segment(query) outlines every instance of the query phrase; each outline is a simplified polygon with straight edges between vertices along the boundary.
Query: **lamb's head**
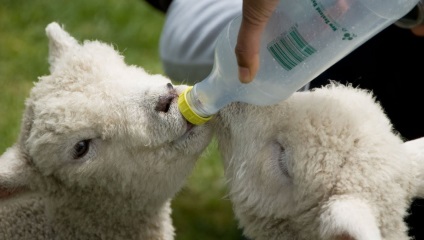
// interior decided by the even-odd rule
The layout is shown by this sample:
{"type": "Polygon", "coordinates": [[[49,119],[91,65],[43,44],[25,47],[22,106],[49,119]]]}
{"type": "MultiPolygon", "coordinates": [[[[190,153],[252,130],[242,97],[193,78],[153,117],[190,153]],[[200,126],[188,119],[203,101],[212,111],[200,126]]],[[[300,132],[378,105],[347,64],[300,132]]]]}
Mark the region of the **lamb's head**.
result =
{"type": "Polygon", "coordinates": [[[393,133],[391,123],[369,93],[350,87],[335,84],[310,92],[299,92],[277,105],[261,107],[240,103],[233,103],[222,110],[217,117],[217,137],[224,164],[235,214],[246,235],[253,239],[407,239],[406,228],[403,220],[412,198],[423,192],[417,192],[416,178],[424,168],[424,139],[412,143],[404,144],[397,134],[393,133]]]}
{"type": "Polygon", "coordinates": [[[121,55],[112,46],[96,41],[88,41],[80,44],[56,23],[51,23],[46,28],[49,44],[50,75],[41,77],[32,90],[27,102],[19,141],[0,158],[0,184],[3,188],[24,187],[52,194],[78,189],[85,194],[100,192],[116,196],[122,195],[126,199],[138,199],[139,203],[151,201],[160,204],[174,195],[180,188],[202,151],[207,145],[211,137],[211,129],[207,124],[195,127],[185,121],[177,108],[177,97],[187,86],[175,86],[164,76],[147,74],[142,68],[126,65],[121,55]]]}

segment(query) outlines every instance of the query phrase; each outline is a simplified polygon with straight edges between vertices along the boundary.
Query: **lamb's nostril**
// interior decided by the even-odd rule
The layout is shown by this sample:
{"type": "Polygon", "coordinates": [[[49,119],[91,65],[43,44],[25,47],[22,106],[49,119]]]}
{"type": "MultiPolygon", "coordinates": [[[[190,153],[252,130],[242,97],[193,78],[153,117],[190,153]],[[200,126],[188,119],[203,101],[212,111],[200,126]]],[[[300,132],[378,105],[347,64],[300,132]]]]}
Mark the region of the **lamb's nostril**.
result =
{"type": "Polygon", "coordinates": [[[174,87],[171,83],[167,83],[166,86],[168,93],[159,97],[158,102],[155,108],[156,111],[163,112],[165,113],[169,111],[169,109],[173,100],[173,99],[178,97],[178,95],[174,87]]]}
{"type": "Polygon", "coordinates": [[[155,109],[156,111],[165,112],[165,113],[168,112],[172,102],[174,98],[178,97],[177,96],[176,94],[168,94],[166,95],[160,96],[157,104],[155,109]]]}

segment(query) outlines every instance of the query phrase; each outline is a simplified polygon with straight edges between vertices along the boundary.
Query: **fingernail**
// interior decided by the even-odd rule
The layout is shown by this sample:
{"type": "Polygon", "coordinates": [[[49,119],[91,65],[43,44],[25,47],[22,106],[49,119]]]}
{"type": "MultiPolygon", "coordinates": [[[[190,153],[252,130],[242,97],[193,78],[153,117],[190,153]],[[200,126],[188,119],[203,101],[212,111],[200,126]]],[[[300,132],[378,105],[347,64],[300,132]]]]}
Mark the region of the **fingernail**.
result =
{"type": "Polygon", "coordinates": [[[251,81],[251,77],[250,70],[247,68],[243,67],[239,67],[238,69],[239,75],[239,80],[243,83],[249,83],[251,81]]]}

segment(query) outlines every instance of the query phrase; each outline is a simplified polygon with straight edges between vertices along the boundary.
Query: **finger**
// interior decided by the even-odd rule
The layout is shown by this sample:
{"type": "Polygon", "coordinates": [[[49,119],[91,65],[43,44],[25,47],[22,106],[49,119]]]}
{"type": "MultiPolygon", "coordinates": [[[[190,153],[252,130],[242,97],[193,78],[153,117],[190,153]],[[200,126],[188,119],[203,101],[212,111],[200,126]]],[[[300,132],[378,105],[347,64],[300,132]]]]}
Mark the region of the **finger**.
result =
{"type": "Polygon", "coordinates": [[[424,37],[424,24],[420,25],[416,27],[411,29],[411,30],[413,33],[414,34],[418,36],[424,37]]]}
{"type": "MultiPolygon", "coordinates": [[[[249,26],[241,27],[238,37],[237,44],[235,48],[235,52],[239,68],[239,78],[241,82],[246,83],[251,82],[256,74],[258,70],[259,66],[259,56],[260,36],[262,31],[257,27],[253,28],[249,26]]],[[[242,26],[247,24],[242,22],[242,26]]]]}
{"type": "Polygon", "coordinates": [[[278,3],[278,0],[245,0],[243,3],[243,11],[242,20],[235,50],[235,52],[239,68],[239,78],[241,82],[246,83],[251,82],[259,69],[259,56],[261,35],[269,19],[278,3]]]}

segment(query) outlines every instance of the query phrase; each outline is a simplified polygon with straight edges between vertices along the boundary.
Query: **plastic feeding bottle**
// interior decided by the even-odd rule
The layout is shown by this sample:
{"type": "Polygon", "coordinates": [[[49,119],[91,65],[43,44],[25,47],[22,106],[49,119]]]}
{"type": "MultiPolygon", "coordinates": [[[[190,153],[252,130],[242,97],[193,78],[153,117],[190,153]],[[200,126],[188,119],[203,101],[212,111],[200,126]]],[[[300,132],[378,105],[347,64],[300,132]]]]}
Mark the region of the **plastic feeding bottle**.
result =
{"type": "Polygon", "coordinates": [[[260,67],[253,81],[247,84],[241,83],[238,78],[238,67],[234,51],[241,21],[241,15],[231,21],[221,33],[217,40],[215,49],[214,66],[209,76],[202,81],[187,89],[179,98],[179,108],[184,117],[190,122],[198,125],[207,121],[222,108],[232,102],[244,102],[257,105],[271,105],[286,99],[295,92],[363,43],[394,22],[405,15],[417,4],[419,0],[281,0],[276,10],[270,18],[261,38],[260,59],[260,67]]]}

